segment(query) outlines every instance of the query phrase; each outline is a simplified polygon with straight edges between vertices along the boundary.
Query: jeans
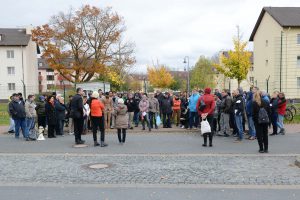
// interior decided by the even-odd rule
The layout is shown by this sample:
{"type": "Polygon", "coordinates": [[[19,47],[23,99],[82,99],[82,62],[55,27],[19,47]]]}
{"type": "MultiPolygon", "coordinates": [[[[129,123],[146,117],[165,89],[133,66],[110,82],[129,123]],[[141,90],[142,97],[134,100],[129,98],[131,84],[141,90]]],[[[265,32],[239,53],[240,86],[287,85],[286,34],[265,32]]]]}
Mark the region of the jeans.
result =
{"type": "Polygon", "coordinates": [[[57,120],[57,124],[58,122],[57,126],[58,126],[57,132],[58,130],[57,135],[64,135],[64,130],[63,132],[64,126],[64,120],[57,120]]]}
{"type": "Polygon", "coordinates": [[[163,127],[166,128],[171,128],[171,118],[172,114],[171,113],[167,114],[168,113],[163,113],[163,127]]]}
{"type": "Polygon", "coordinates": [[[133,120],[136,126],[138,126],[139,122],[139,118],[140,112],[135,111],[134,114],[133,120]]]}
{"type": "Polygon", "coordinates": [[[35,119],[33,118],[26,118],[26,132],[28,133],[28,137],[30,132],[31,134],[31,132],[35,127],[35,119]]]}
{"type": "Polygon", "coordinates": [[[28,131],[27,133],[26,119],[24,118],[20,119],[14,119],[15,127],[15,137],[18,138],[19,138],[19,131],[21,127],[22,133],[24,138],[28,138],[29,136],[28,131]]]}
{"type": "Polygon", "coordinates": [[[221,113],[221,117],[220,122],[222,134],[223,133],[229,134],[230,125],[229,122],[230,118],[230,114],[225,113],[221,113]]]}
{"type": "Polygon", "coordinates": [[[284,119],[284,115],[282,115],[278,114],[278,117],[277,126],[281,129],[285,128],[284,127],[283,121],[284,119]]]}
{"type": "Polygon", "coordinates": [[[15,125],[14,121],[10,116],[10,125],[8,131],[15,131],[15,125]]]}
{"type": "Polygon", "coordinates": [[[252,137],[256,137],[256,130],[254,124],[253,117],[251,116],[246,116],[248,117],[248,121],[249,133],[252,137]]]}
{"type": "Polygon", "coordinates": [[[271,120],[273,128],[273,134],[277,134],[278,127],[277,123],[278,119],[278,113],[276,112],[272,112],[271,116],[271,120]]]}
{"type": "Polygon", "coordinates": [[[199,124],[199,117],[198,112],[190,112],[189,119],[189,125],[191,129],[193,126],[193,125],[197,128],[199,124]]]}
{"type": "Polygon", "coordinates": [[[157,128],[156,119],[156,113],[150,112],[149,111],[149,115],[150,127],[153,128],[153,121],[156,129],[157,128]]]}
{"type": "Polygon", "coordinates": [[[235,120],[238,133],[239,139],[242,140],[243,138],[243,119],[242,115],[235,115],[235,120]]]}

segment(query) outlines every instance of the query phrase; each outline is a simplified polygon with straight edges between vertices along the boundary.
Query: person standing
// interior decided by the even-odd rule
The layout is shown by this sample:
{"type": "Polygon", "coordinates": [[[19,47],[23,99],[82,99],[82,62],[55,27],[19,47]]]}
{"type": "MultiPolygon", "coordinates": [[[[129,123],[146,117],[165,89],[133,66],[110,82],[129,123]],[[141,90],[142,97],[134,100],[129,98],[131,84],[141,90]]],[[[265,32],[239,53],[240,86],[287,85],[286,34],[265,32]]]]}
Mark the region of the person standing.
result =
{"type": "Polygon", "coordinates": [[[124,100],[121,98],[119,98],[118,101],[118,105],[115,110],[116,120],[116,126],[117,130],[118,138],[120,144],[124,144],[126,139],[126,131],[128,127],[128,122],[127,107],[128,106],[124,105],[124,100]]]}
{"type": "Polygon", "coordinates": [[[47,100],[47,102],[45,106],[46,115],[48,126],[48,138],[56,138],[55,134],[54,134],[56,130],[57,119],[55,107],[55,100],[54,96],[49,96],[47,100]]]}
{"type": "Polygon", "coordinates": [[[246,112],[248,121],[248,125],[250,137],[247,139],[251,140],[255,140],[256,136],[256,130],[254,125],[253,116],[253,92],[251,91],[249,91],[247,95],[246,106],[246,112]]]}
{"type": "Polygon", "coordinates": [[[35,127],[35,121],[37,116],[35,108],[36,108],[36,103],[35,105],[34,100],[35,96],[33,95],[28,95],[28,98],[26,102],[25,103],[26,120],[26,125],[27,131],[29,135],[34,131],[35,127]]]}
{"type": "Polygon", "coordinates": [[[149,101],[147,97],[147,94],[143,94],[141,101],[139,103],[139,108],[142,122],[142,126],[143,126],[142,130],[145,130],[145,121],[146,121],[148,128],[149,131],[151,131],[151,129],[149,121],[149,101]]]}
{"type": "Polygon", "coordinates": [[[94,146],[99,146],[104,147],[108,146],[105,142],[105,127],[103,117],[103,113],[105,109],[104,104],[99,99],[99,94],[98,92],[94,92],[93,91],[92,96],[90,103],[90,113],[92,125],[93,134],[94,146]],[[100,145],[97,141],[97,137],[98,127],[100,130],[100,145]]]}
{"type": "Polygon", "coordinates": [[[74,121],[74,127],[75,143],[78,144],[84,144],[85,142],[85,141],[81,139],[81,134],[82,136],[84,118],[83,117],[83,99],[82,97],[84,93],[82,88],[77,88],[76,90],[77,94],[72,98],[71,105],[71,115],[74,121]]]}
{"type": "Polygon", "coordinates": [[[36,103],[36,108],[35,108],[37,113],[38,121],[38,127],[43,127],[44,131],[46,127],[46,117],[45,104],[46,106],[45,98],[44,96],[40,96],[38,101],[36,103]]]}
{"type": "Polygon", "coordinates": [[[86,135],[89,129],[90,113],[90,109],[88,101],[87,96],[84,96],[83,99],[83,112],[84,110],[83,114],[84,120],[83,131],[83,135],[86,135]]]}
{"type": "Polygon", "coordinates": [[[125,102],[126,107],[127,105],[128,115],[128,127],[129,129],[133,129],[133,125],[134,111],[137,109],[138,105],[137,105],[135,100],[133,99],[133,95],[132,93],[128,93],[128,97],[125,102]]]}
{"type": "Polygon", "coordinates": [[[178,127],[180,122],[181,110],[181,101],[178,95],[175,95],[173,99],[173,108],[172,106],[173,112],[173,121],[175,125],[175,120],[176,122],[176,126],[178,127]]]}
{"type": "Polygon", "coordinates": [[[9,111],[11,116],[14,121],[15,125],[15,138],[17,139],[19,138],[19,134],[20,128],[21,128],[23,136],[26,141],[29,141],[29,135],[27,131],[26,124],[26,116],[25,107],[18,94],[13,94],[13,100],[10,102],[9,107],[9,111]]]}
{"type": "Polygon", "coordinates": [[[273,91],[272,99],[270,101],[271,117],[271,121],[273,129],[272,135],[271,133],[270,136],[273,136],[278,134],[278,127],[277,123],[278,119],[278,101],[279,101],[278,97],[278,93],[276,90],[274,93],[273,91]]]}
{"type": "Polygon", "coordinates": [[[9,115],[10,121],[10,125],[8,129],[8,133],[10,134],[14,134],[15,132],[15,126],[14,121],[9,110],[9,106],[10,102],[14,101],[13,100],[13,96],[10,96],[8,105],[7,106],[7,110],[9,115]]]}
{"type": "Polygon", "coordinates": [[[134,94],[134,100],[136,104],[137,105],[135,110],[134,113],[134,119],[135,127],[138,127],[140,115],[139,104],[141,100],[141,98],[142,98],[140,93],[138,92],[134,94]]]}
{"type": "Polygon", "coordinates": [[[242,94],[241,95],[239,89],[233,91],[234,98],[235,96],[233,105],[235,121],[238,133],[238,139],[237,137],[236,142],[241,142],[243,139],[243,123],[244,107],[244,100],[242,94]]]}
{"type": "Polygon", "coordinates": [[[163,128],[172,128],[171,123],[172,111],[173,101],[168,92],[166,92],[163,99],[162,100],[161,105],[161,109],[163,117],[163,128]]]}
{"type": "MultiPolygon", "coordinates": [[[[114,110],[118,105],[118,100],[119,98],[116,92],[112,92],[113,109],[114,110]]],[[[114,129],[115,125],[116,116],[114,111],[113,113],[112,111],[112,118],[111,125],[111,129],[114,129]]]]}
{"type": "Polygon", "coordinates": [[[199,124],[199,117],[198,113],[197,109],[198,110],[196,106],[198,101],[200,97],[200,96],[197,91],[197,90],[194,89],[192,92],[192,94],[189,99],[189,108],[190,112],[189,121],[189,129],[191,130],[193,127],[194,125],[194,129],[197,129],[199,124]]]}
{"type": "MultiPolygon", "coordinates": [[[[213,129],[213,117],[216,104],[214,97],[211,93],[211,89],[209,88],[205,88],[204,93],[204,95],[199,98],[196,105],[198,112],[199,116],[201,116],[202,120],[206,120],[205,119],[208,121],[212,131],[213,129]],[[204,102],[205,106],[201,107],[201,101],[204,102]]],[[[213,146],[212,141],[213,143],[213,132],[209,132],[211,133],[205,133],[203,134],[204,142],[202,146],[206,147],[207,145],[207,138],[209,138],[209,146],[211,147],[213,146]]]]}
{"type": "Polygon", "coordinates": [[[222,96],[222,100],[220,109],[221,115],[220,121],[221,131],[218,135],[222,136],[227,137],[229,136],[230,124],[230,116],[232,109],[232,98],[228,95],[228,91],[225,89],[223,89],[221,94],[222,96]]]}
{"type": "Polygon", "coordinates": [[[278,95],[278,120],[277,125],[280,129],[279,133],[283,135],[285,135],[284,122],[283,124],[284,117],[286,110],[286,106],[287,102],[285,98],[285,94],[282,92],[281,91],[278,95]]]}
{"type": "Polygon", "coordinates": [[[257,138],[259,146],[259,152],[262,153],[268,153],[268,130],[269,118],[268,118],[270,111],[270,107],[268,103],[264,100],[262,98],[259,91],[258,91],[254,94],[253,109],[253,118],[255,126],[257,138]]]}
{"type": "Polygon", "coordinates": [[[55,105],[56,118],[58,127],[56,135],[64,136],[64,123],[66,115],[66,106],[64,105],[64,101],[63,97],[59,96],[57,98],[57,102],[56,100],[55,105]]]}
{"type": "Polygon", "coordinates": [[[157,128],[158,130],[158,127],[156,121],[156,116],[160,115],[159,114],[160,110],[159,102],[157,98],[155,98],[153,93],[150,93],[149,96],[149,116],[150,126],[152,130],[154,126],[156,130],[157,128]],[[154,121],[154,125],[153,127],[153,123],[154,121]]]}
{"type": "Polygon", "coordinates": [[[106,93],[105,98],[103,102],[104,102],[105,111],[104,113],[105,125],[105,129],[109,129],[110,127],[111,119],[111,115],[113,111],[113,102],[110,96],[109,97],[109,93],[106,93]]]}
{"type": "Polygon", "coordinates": [[[71,116],[71,102],[73,97],[71,94],[69,97],[69,101],[66,106],[67,110],[68,125],[68,129],[69,135],[73,135],[74,133],[74,125],[73,118],[71,116]]]}

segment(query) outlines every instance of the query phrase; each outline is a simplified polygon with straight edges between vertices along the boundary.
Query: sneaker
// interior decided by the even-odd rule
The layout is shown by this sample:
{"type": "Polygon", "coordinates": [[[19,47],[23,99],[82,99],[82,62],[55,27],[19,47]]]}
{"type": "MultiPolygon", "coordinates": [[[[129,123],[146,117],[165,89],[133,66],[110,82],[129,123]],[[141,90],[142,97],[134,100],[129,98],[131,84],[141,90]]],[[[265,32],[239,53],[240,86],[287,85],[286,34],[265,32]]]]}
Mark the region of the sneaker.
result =
{"type": "Polygon", "coordinates": [[[242,140],[238,138],[239,139],[237,139],[233,142],[238,143],[242,142],[242,140]]]}
{"type": "Polygon", "coordinates": [[[70,132],[69,135],[74,135],[74,132],[70,132]]]}

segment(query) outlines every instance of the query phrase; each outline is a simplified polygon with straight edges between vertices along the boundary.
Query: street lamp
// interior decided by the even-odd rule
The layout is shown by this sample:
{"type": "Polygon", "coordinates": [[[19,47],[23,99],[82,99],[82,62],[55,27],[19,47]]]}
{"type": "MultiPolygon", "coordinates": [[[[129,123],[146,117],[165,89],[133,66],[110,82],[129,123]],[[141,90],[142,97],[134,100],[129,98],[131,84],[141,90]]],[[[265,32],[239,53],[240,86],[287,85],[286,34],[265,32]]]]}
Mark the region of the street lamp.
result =
{"type": "Polygon", "coordinates": [[[189,56],[185,56],[184,59],[183,63],[186,64],[187,62],[187,85],[188,95],[190,95],[190,79],[189,64],[189,56]]]}

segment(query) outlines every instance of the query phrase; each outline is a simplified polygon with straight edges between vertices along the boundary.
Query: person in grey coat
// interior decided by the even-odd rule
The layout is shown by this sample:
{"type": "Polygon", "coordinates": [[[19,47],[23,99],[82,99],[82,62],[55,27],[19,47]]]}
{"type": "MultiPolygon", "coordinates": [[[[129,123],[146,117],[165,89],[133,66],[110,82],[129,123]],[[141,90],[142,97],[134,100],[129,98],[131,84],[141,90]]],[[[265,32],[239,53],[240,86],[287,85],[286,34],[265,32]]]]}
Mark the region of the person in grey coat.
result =
{"type": "Polygon", "coordinates": [[[157,98],[154,98],[154,94],[152,93],[150,93],[149,96],[149,116],[150,126],[152,130],[153,128],[153,123],[154,121],[155,129],[159,129],[158,128],[156,121],[156,116],[160,115],[159,114],[160,110],[159,102],[157,98]]]}
{"type": "Polygon", "coordinates": [[[121,98],[119,98],[118,101],[118,105],[115,109],[116,121],[115,126],[117,129],[119,143],[121,144],[125,143],[126,137],[126,131],[128,127],[128,120],[127,107],[128,106],[124,105],[124,100],[121,98]]]}

